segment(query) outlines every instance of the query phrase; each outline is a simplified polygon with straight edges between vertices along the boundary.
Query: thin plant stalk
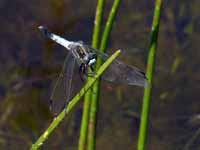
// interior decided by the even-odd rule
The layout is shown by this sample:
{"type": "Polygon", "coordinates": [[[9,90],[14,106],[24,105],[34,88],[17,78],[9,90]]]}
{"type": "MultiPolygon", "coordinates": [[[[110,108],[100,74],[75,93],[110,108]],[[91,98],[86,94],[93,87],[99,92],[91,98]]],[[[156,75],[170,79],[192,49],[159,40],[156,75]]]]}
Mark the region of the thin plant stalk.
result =
{"type": "Polygon", "coordinates": [[[155,62],[156,52],[158,36],[159,28],[160,21],[161,9],[162,0],[156,0],[155,3],[154,14],[151,32],[151,38],[148,57],[147,68],[146,76],[147,76],[149,83],[149,85],[145,88],[144,92],[142,109],[141,118],[140,128],[139,133],[138,143],[137,150],[145,150],[146,148],[147,137],[147,133],[149,117],[150,106],[151,100],[152,86],[154,74],[155,62]]]}
{"type": "Polygon", "coordinates": [[[98,48],[100,41],[100,36],[102,25],[103,12],[105,1],[106,0],[98,0],[98,2],[96,12],[94,24],[94,27],[92,41],[92,47],[94,48],[98,48]]]}
{"type": "MultiPolygon", "coordinates": [[[[100,79],[96,81],[93,87],[91,101],[90,111],[89,118],[89,122],[87,146],[87,150],[95,150],[96,140],[96,119],[98,107],[98,102],[100,90],[100,79]]],[[[100,47],[100,51],[105,52],[107,45],[109,37],[114,21],[116,17],[117,11],[119,7],[120,3],[121,0],[114,0],[114,2],[107,20],[105,28],[103,33],[101,42],[100,47]]],[[[98,69],[102,63],[102,60],[100,59],[98,59],[95,67],[98,69]]]]}
{"type": "Polygon", "coordinates": [[[50,125],[45,131],[32,146],[31,149],[31,150],[35,150],[39,149],[48,138],[53,132],[56,128],[61,122],[64,118],[64,117],[68,115],[71,111],[81,99],[81,98],[91,87],[95,82],[101,75],[105,70],[112,62],[113,60],[117,58],[121,51],[119,50],[118,50],[110,57],[109,58],[99,69],[96,73],[93,78],[91,78],[73,99],[71,100],[66,108],[64,108],[62,112],[58,114],[58,116],[54,118],[54,119],[50,125]]]}
{"type": "Polygon", "coordinates": [[[196,141],[194,140],[197,140],[200,134],[200,128],[198,128],[196,132],[194,134],[188,141],[184,147],[183,150],[189,150],[193,148],[191,148],[192,144],[196,141]]]}
{"type": "MultiPolygon", "coordinates": [[[[90,108],[91,100],[91,89],[85,94],[84,101],[83,112],[81,124],[80,133],[78,148],[78,150],[84,150],[86,147],[87,136],[89,117],[90,108]]],[[[99,42],[102,22],[103,12],[104,4],[105,0],[98,0],[96,11],[96,14],[94,23],[94,27],[92,41],[92,47],[94,48],[98,48],[99,42]]],[[[88,77],[88,80],[90,80],[90,77],[88,77]]]]}

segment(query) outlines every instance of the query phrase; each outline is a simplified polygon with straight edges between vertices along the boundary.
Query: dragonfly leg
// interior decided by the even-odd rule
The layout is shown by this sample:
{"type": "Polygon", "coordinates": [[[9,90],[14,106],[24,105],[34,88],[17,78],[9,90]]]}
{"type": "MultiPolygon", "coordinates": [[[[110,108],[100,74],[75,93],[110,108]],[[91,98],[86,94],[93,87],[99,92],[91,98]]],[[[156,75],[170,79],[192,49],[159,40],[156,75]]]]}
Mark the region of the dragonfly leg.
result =
{"type": "Polygon", "coordinates": [[[85,64],[82,63],[79,68],[79,73],[81,81],[84,81],[84,74],[86,69],[85,68],[85,64]]]}
{"type": "Polygon", "coordinates": [[[90,74],[93,76],[97,75],[96,74],[95,70],[92,65],[91,67],[90,65],[90,68],[92,72],[90,74]]]}
{"type": "Polygon", "coordinates": [[[82,81],[84,81],[85,77],[88,76],[90,77],[94,77],[96,73],[94,72],[94,68],[91,66],[85,65],[87,64],[81,64],[79,68],[79,74],[82,81]],[[88,72],[89,68],[90,66],[90,68],[92,72],[88,72]]]}
{"type": "Polygon", "coordinates": [[[51,112],[52,110],[53,100],[51,98],[49,101],[49,108],[51,112]]]}
{"type": "Polygon", "coordinates": [[[89,77],[94,77],[95,76],[95,72],[92,72],[85,74],[89,77]]]}
{"type": "Polygon", "coordinates": [[[85,75],[90,77],[94,77],[96,73],[95,72],[93,66],[88,66],[86,66],[86,70],[85,75]],[[88,73],[89,68],[90,67],[91,71],[89,72],[88,73]]]}
{"type": "Polygon", "coordinates": [[[94,72],[94,67],[91,65],[90,67],[92,72],[94,72]]]}

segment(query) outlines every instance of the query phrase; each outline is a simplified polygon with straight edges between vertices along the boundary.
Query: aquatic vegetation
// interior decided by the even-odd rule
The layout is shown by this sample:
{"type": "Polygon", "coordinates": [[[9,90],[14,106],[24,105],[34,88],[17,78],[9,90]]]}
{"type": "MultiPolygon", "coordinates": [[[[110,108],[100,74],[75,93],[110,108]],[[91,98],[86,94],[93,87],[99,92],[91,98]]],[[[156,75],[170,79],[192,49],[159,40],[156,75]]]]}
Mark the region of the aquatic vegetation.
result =
{"type": "Polygon", "coordinates": [[[32,146],[31,149],[34,150],[38,149],[48,138],[49,136],[60,123],[64,118],[65,116],[69,114],[69,113],[74,107],[81,99],[81,98],[95,82],[101,75],[105,70],[120,53],[120,50],[118,50],[102,65],[96,73],[96,75],[88,81],[82,89],[76,95],[69,103],[67,107],[63,109],[63,111],[56,116],[53,121],[50,125],[38,139],[32,146]]]}
{"type": "Polygon", "coordinates": [[[143,102],[141,115],[141,119],[139,135],[138,144],[138,150],[145,150],[146,148],[147,137],[148,133],[147,133],[149,121],[149,116],[151,101],[152,86],[153,82],[154,72],[155,66],[156,52],[158,37],[159,28],[160,22],[161,8],[162,0],[156,0],[155,3],[154,14],[152,26],[150,46],[149,47],[149,51],[148,58],[146,75],[148,79],[149,83],[149,84],[145,89],[143,98],[143,102]]]}

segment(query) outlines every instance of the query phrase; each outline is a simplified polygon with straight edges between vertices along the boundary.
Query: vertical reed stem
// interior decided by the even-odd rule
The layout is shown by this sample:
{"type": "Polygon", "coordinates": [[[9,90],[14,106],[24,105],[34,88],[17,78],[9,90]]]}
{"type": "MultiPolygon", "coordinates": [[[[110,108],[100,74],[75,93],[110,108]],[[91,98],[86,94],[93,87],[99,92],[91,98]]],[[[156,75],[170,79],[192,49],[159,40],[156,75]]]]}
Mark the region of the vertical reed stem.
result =
{"type": "MultiPolygon", "coordinates": [[[[96,119],[98,107],[98,102],[100,90],[100,80],[99,80],[97,81],[96,81],[93,87],[92,94],[91,106],[90,107],[89,122],[88,137],[87,150],[95,150],[96,140],[96,127],[97,117],[96,119]]],[[[101,42],[100,47],[100,51],[104,52],[107,46],[108,41],[110,33],[111,33],[112,28],[114,21],[116,17],[117,11],[119,7],[120,1],[122,0],[114,0],[114,2],[107,20],[105,28],[103,33],[101,42]]],[[[100,59],[98,59],[96,65],[96,70],[101,66],[102,62],[102,60],[100,59]]]]}
{"type": "MultiPolygon", "coordinates": [[[[82,121],[81,125],[79,141],[78,150],[85,150],[86,148],[87,137],[88,131],[89,116],[91,101],[91,92],[92,94],[91,88],[86,94],[84,98],[84,103],[83,110],[82,121]]],[[[94,48],[98,48],[100,36],[102,20],[104,4],[105,0],[98,0],[96,11],[95,21],[94,22],[94,26],[92,42],[92,47],[94,48]]],[[[88,81],[90,78],[91,77],[88,77],[88,81]]]]}
{"type": "Polygon", "coordinates": [[[155,3],[154,14],[152,26],[151,36],[151,40],[149,50],[147,66],[147,71],[146,75],[148,79],[149,83],[149,86],[146,87],[144,92],[142,110],[141,117],[141,121],[139,133],[138,145],[137,149],[140,150],[144,150],[146,149],[147,133],[148,123],[149,119],[149,115],[151,95],[153,79],[154,74],[155,62],[156,51],[157,45],[157,41],[159,29],[160,19],[161,10],[161,6],[162,0],[156,0],[155,3]]]}

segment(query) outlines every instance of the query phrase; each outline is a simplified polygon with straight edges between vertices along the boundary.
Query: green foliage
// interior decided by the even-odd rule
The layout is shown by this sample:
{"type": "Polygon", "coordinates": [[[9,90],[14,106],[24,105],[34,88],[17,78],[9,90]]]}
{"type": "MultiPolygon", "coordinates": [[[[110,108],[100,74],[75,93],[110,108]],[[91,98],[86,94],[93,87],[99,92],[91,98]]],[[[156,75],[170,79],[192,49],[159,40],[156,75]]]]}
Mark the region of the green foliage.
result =
{"type": "Polygon", "coordinates": [[[149,113],[151,101],[152,85],[153,81],[155,64],[155,60],[157,44],[158,35],[160,20],[161,6],[162,0],[156,0],[155,3],[154,15],[153,20],[152,28],[151,39],[149,50],[147,66],[147,70],[146,75],[148,79],[149,83],[149,84],[145,89],[143,99],[142,112],[141,117],[141,121],[139,134],[138,145],[138,150],[145,150],[146,143],[147,139],[147,133],[148,125],[149,113]]]}

